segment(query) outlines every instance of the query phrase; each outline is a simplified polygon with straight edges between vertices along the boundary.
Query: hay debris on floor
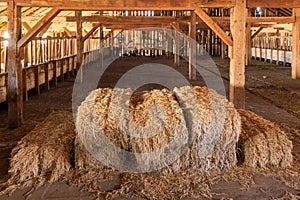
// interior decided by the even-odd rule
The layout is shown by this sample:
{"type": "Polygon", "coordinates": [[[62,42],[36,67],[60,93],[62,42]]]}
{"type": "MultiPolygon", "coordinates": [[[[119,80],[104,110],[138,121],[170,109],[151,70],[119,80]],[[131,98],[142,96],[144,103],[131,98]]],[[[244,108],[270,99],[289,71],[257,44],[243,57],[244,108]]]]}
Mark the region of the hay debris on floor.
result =
{"type": "Polygon", "coordinates": [[[38,183],[39,185],[47,181],[53,182],[60,178],[72,168],[72,157],[73,143],[75,135],[74,125],[71,112],[65,111],[54,111],[44,121],[39,124],[30,132],[19,141],[16,147],[12,150],[9,173],[10,177],[7,184],[14,187],[8,187],[6,191],[14,191],[15,186],[22,187],[32,186],[38,183]]]}
{"type": "Polygon", "coordinates": [[[242,121],[242,132],[238,144],[240,151],[239,153],[241,162],[245,165],[251,167],[278,167],[285,168],[290,167],[293,161],[292,150],[293,146],[291,141],[290,141],[285,133],[281,130],[279,126],[274,123],[264,119],[252,112],[244,110],[237,111],[240,113],[242,121]]]}

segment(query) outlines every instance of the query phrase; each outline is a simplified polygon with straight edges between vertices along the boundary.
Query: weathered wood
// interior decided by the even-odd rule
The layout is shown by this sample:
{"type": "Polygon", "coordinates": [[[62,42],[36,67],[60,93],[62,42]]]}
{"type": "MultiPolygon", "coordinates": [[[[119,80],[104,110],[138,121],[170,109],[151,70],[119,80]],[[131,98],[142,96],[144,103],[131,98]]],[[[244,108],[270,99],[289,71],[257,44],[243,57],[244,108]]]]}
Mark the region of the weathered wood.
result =
{"type": "Polygon", "coordinates": [[[282,23],[291,23],[295,22],[295,18],[293,17],[248,17],[247,20],[247,22],[252,23],[259,23],[257,22],[263,23],[261,22],[267,23],[265,22],[269,23],[271,22],[282,23]]]}
{"type": "Polygon", "coordinates": [[[49,63],[45,63],[47,64],[44,64],[45,78],[45,90],[49,90],[50,89],[49,78],[49,63]]]}
{"type": "Polygon", "coordinates": [[[75,15],[77,19],[76,23],[77,29],[77,33],[76,37],[77,43],[77,58],[76,67],[77,73],[80,68],[82,63],[83,56],[83,52],[82,29],[82,23],[81,19],[82,15],[82,11],[75,11],[75,15]]]}
{"type": "Polygon", "coordinates": [[[185,32],[181,29],[179,24],[177,23],[171,23],[171,27],[176,31],[182,34],[185,34],[185,32]]]}
{"type": "MultiPolygon", "coordinates": [[[[147,1],[139,0],[117,0],[113,2],[109,1],[87,0],[83,1],[73,0],[57,0],[53,1],[45,0],[32,0],[28,1],[19,1],[16,3],[20,6],[31,7],[60,7],[61,9],[72,10],[191,10],[196,7],[213,8],[221,8],[219,7],[229,8],[233,7],[235,2],[234,0],[184,0],[186,1],[178,0],[166,0],[162,1],[158,0],[147,1]]],[[[300,8],[300,0],[248,0],[247,2],[247,7],[250,8],[262,7],[265,8],[300,8]]],[[[6,0],[0,0],[3,1],[8,1],[6,0]]]]}
{"type": "Polygon", "coordinates": [[[221,58],[224,59],[225,59],[226,55],[226,45],[222,40],[221,45],[221,58]]]}
{"type": "Polygon", "coordinates": [[[53,71],[53,86],[56,87],[57,87],[58,80],[57,79],[57,65],[56,61],[52,61],[53,71]]]}
{"type": "Polygon", "coordinates": [[[64,78],[64,61],[63,63],[64,59],[60,59],[62,60],[58,60],[58,64],[60,69],[60,79],[63,83],[65,79],[64,78]]]}
{"type": "MultiPolygon", "coordinates": [[[[175,21],[188,21],[188,19],[183,18],[185,19],[178,18],[171,16],[83,16],[82,18],[82,22],[95,22],[105,24],[132,24],[167,24],[171,23],[175,21]]],[[[67,22],[76,22],[76,17],[70,16],[65,18],[67,22]]]]}
{"type": "MultiPolygon", "coordinates": [[[[43,6],[46,7],[60,7],[61,9],[78,10],[120,10],[124,9],[129,10],[191,10],[194,6],[194,2],[201,2],[205,7],[207,0],[184,0],[186,1],[178,0],[164,0],[163,2],[159,0],[146,1],[140,0],[117,0],[112,2],[110,1],[87,0],[83,1],[73,0],[57,0],[53,1],[45,0],[32,0],[27,2],[26,1],[18,2],[18,5],[23,6],[32,7],[34,6],[39,7],[43,6]]],[[[215,6],[217,5],[212,5],[215,6]]]]}
{"type": "Polygon", "coordinates": [[[245,64],[246,66],[250,66],[252,62],[252,52],[251,37],[251,23],[247,23],[246,32],[246,62],[245,64]]]}
{"type": "Polygon", "coordinates": [[[289,8],[300,7],[300,1],[298,0],[248,0],[247,3],[247,7],[250,8],[262,7],[265,8],[289,8]]]}
{"type": "Polygon", "coordinates": [[[30,25],[26,22],[22,22],[22,26],[27,30],[28,33],[31,29],[30,25]]]}
{"type": "Polygon", "coordinates": [[[50,22],[44,27],[42,28],[44,29],[41,29],[38,35],[38,37],[43,37],[43,36],[48,30],[53,23],[54,22],[50,22]]]}
{"type": "Polygon", "coordinates": [[[34,76],[35,90],[35,94],[38,95],[40,94],[40,89],[39,74],[39,65],[35,66],[34,67],[34,76]]]}
{"type": "Polygon", "coordinates": [[[252,40],[265,28],[261,27],[253,34],[252,33],[251,40],[252,40]]]}
{"type": "MultiPolygon", "coordinates": [[[[177,67],[181,66],[180,65],[180,34],[176,29],[174,32],[174,39],[173,43],[174,47],[174,65],[177,67]]],[[[177,24],[174,26],[177,27],[178,30],[179,25],[177,24]]]]}
{"type": "Polygon", "coordinates": [[[77,52],[76,61],[76,68],[77,78],[79,75],[79,81],[83,81],[83,70],[81,66],[82,66],[83,62],[83,58],[84,54],[83,53],[84,49],[82,31],[82,23],[81,19],[82,15],[82,11],[75,11],[75,17],[77,18],[76,23],[77,34],[76,35],[76,48],[77,52]]]}
{"type": "Polygon", "coordinates": [[[8,81],[7,90],[8,112],[8,128],[14,128],[18,127],[22,124],[23,118],[23,97],[22,88],[23,90],[22,81],[22,66],[20,60],[20,51],[17,46],[17,42],[21,35],[21,7],[16,6],[15,1],[8,1],[8,28],[7,30],[9,35],[8,42],[7,55],[8,53],[7,62],[8,81]]]}
{"type": "Polygon", "coordinates": [[[22,82],[23,80],[23,89],[24,93],[23,91],[24,95],[24,98],[27,103],[28,99],[28,95],[27,80],[27,70],[26,69],[21,71],[23,71],[23,72],[22,76],[23,74],[22,80],[23,78],[22,82]]]}
{"type": "Polygon", "coordinates": [[[25,45],[34,37],[50,23],[52,19],[56,17],[59,14],[60,10],[59,8],[54,8],[41,19],[28,33],[19,40],[17,44],[19,48],[20,47],[23,47],[25,45]]]}
{"type": "Polygon", "coordinates": [[[87,40],[101,25],[101,23],[97,23],[99,24],[94,25],[92,29],[84,36],[82,40],[83,40],[83,42],[87,40]]]}
{"type": "Polygon", "coordinates": [[[207,32],[207,51],[208,55],[212,55],[212,31],[209,29],[207,32]]]}
{"type": "Polygon", "coordinates": [[[192,80],[196,80],[197,71],[196,68],[195,63],[196,65],[196,50],[197,52],[196,43],[196,16],[195,12],[191,12],[191,21],[189,27],[190,44],[189,45],[189,79],[192,80]]]}
{"type": "Polygon", "coordinates": [[[75,36],[76,34],[71,31],[66,27],[63,27],[64,30],[69,37],[75,36]]]}
{"type": "Polygon", "coordinates": [[[246,45],[245,40],[246,42],[246,20],[248,11],[246,8],[246,0],[236,0],[236,4],[234,8],[231,9],[231,31],[233,38],[233,45],[230,64],[230,101],[234,103],[235,107],[240,109],[245,108],[245,65],[246,45]]]}
{"type": "Polygon", "coordinates": [[[67,59],[64,59],[66,64],[66,72],[67,70],[66,78],[69,79],[70,79],[71,76],[70,71],[71,71],[70,68],[70,62],[69,58],[65,58],[67,59]]]}
{"type": "Polygon", "coordinates": [[[228,46],[232,46],[233,44],[233,42],[230,37],[228,37],[225,31],[214,21],[210,17],[202,8],[196,8],[194,12],[212,29],[228,46]]]}
{"type": "Polygon", "coordinates": [[[300,39],[300,8],[295,8],[293,11],[293,15],[294,15],[296,20],[293,26],[292,47],[292,78],[295,79],[300,78],[300,39]]]}

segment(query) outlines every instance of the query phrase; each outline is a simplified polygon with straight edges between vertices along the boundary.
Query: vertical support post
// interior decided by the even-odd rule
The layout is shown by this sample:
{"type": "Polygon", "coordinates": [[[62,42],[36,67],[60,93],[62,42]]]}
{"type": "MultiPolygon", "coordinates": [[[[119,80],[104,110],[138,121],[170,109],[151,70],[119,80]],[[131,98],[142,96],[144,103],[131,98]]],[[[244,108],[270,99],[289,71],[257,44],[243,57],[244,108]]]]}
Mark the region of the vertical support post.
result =
{"type": "Polygon", "coordinates": [[[45,77],[45,90],[49,90],[50,89],[49,78],[49,63],[45,63],[44,65],[45,77]]]}
{"type": "Polygon", "coordinates": [[[251,42],[251,23],[247,23],[246,32],[246,66],[250,66],[252,62],[252,57],[251,42]]]}
{"type": "Polygon", "coordinates": [[[245,67],[246,45],[245,41],[246,39],[246,20],[248,11],[246,7],[246,0],[236,0],[235,7],[231,9],[230,22],[231,30],[233,37],[233,42],[234,40],[230,64],[230,101],[234,103],[235,107],[240,109],[245,108],[245,67]]]}
{"type": "Polygon", "coordinates": [[[8,128],[16,128],[22,125],[23,119],[23,99],[22,88],[23,90],[22,81],[22,66],[20,60],[20,51],[17,47],[17,42],[21,36],[21,7],[18,7],[14,1],[10,0],[8,3],[8,31],[9,35],[8,44],[8,56],[7,61],[8,83],[7,90],[8,112],[8,128]]]}
{"type": "Polygon", "coordinates": [[[75,11],[76,23],[77,33],[76,37],[77,41],[77,52],[76,69],[77,73],[81,73],[80,74],[80,80],[82,80],[82,69],[81,67],[83,59],[83,48],[82,25],[82,19],[81,21],[82,15],[82,11],[75,11]],[[80,72],[79,71],[80,68],[80,72]]]}
{"type": "Polygon", "coordinates": [[[222,40],[221,43],[221,55],[222,59],[225,59],[226,55],[226,45],[222,40]]]}
{"type": "Polygon", "coordinates": [[[174,55],[174,63],[176,67],[179,67],[180,65],[180,45],[179,34],[175,29],[174,32],[174,49],[175,47],[174,52],[175,50],[174,55]]]}
{"type": "Polygon", "coordinates": [[[212,31],[209,29],[207,33],[207,49],[208,55],[213,55],[211,53],[212,45],[212,41],[211,37],[212,35],[212,31]]]}
{"type": "Polygon", "coordinates": [[[23,71],[22,77],[23,81],[23,91],[24,95],[23,100],[24,98],[27,103],[28,99],[28,95],[27,80],[27,70],[29,70],[25,68],[23,71]]]}
{"type": "Polygon", "coordinates": [[[173,41],[171,37],[170,36],[172,34],[172,31],[169,31],[169,33],[170,35],[168,35],[168,41],[167,39],[168,45],[167,43],[168,47],[168,50],[167,55],[168,59],[172,59],[173,45],[173,41]]]}
{"type": "Polygon", "coordinates": [[[36,95],[40,95],[40,87],[39,74],[39,70],[40,72],[39,67],[41,65],[38,65],[34,66],[34,71],[33,69],[34,73],[34,77],[35,89],[35,93],[36,95]]]}
{"type": "Polygon", "coordinates": [[[293,13],[294,15],[296,20],[293,25],[292,51],[292,77],[293,79],[297,79],[300,78],[300,41],[300,8],[295,8],[293,9],[293,13]]]}
{"type": "Polygon", "coordinates": [[[189,27],[190,42],[189,43],[189,79],[192,80],[196,80],[196,75],[197,69],[196,71],[196,66],[193,66],[193,64],[196,64],[196,50],[197,52],[196,45],[196,16],[195,12],[191,12],[191,21],[189,27]]]}

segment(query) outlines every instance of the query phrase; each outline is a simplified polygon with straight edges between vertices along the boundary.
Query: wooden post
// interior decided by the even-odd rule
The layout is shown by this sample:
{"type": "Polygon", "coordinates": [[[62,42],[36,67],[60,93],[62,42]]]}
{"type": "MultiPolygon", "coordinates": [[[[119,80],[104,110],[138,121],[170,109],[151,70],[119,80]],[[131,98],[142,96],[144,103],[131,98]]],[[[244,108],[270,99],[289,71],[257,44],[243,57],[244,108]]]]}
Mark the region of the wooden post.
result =
{"type": "Polygon", "coordinates": [[[196,64],[196,50],[197,52],[196,45],[196,16],[195,12],[191,12],[191,20],[189,28],[190,41],[189,48],[189,79],[192,80],[196,80],[196,75],[197,73],[196,66],[193,65],[193,63],[196,64]]]}
{"type": "Polygon", "coordinates": [[[35,94],[38,95],[40,94],[40,89],[39,74],[39,65],[35,65],[37,66],[34,66],[34,76],[35,90],[35,94]]]}
{"type": "MultiPolygon", "coordinates": [[[[82,71],[81,64],[82,66],[83,53],[82,30],[82,23],[81,19],[82,15],[82,11],[75,11],[76,20],[77,28],[77,33],[76,37],[77,41],[77,58],[76,67],[76,71],[79,72],[81,77],[82,77],[82,71]],[[79,71],[80,68],[80,73],[79,71]]],[[[82,80],[81,78],[80,80],[82,80]]]]}
{"type": "Polygon", "coordinates": [[[300,8],[294,8],[293,11],[296,21],[295,22],[293,25],[293,29],[292,48],[292,77],[293,79],[297,79],[300,78],[300,39],[300,8]]]}
{"type": "Polygon", "coordinates": [[[174,63],[176,67],[179,67],[180,65],[180,45],[179,34],[175,29],[174,32],[174,52],[175,50],[174,55],[174,63]]]}
{"type": "Polygon", "coordinates": [[[45,90],[49,90],[50,89],[49,78],[49,63],[45,63],[44,65],[45,77],[45,90]]]}
{"type": "Polygon", "coordinates": [[[226,55],[226,45],[222,40],[221,43],[221,55],[222,59],[225,59],[226,55]]]}
{"type": "Polygon", "coordinates": [[[52,62],[53,68],[53,86],[56,87],[57,87],[57,81],[58,83],[57,78],[57,60],[53,60],[52,62]]]}
{"type": "Polygon", "coordinates": [[[8,32],[9,34],[7,54],[8,54],[7,62],[8,82],[7,89],[8,89],[7,93],[8,109],[8,128],[16,128],[22,125],[23,119],[23,108],[22,79],[22,66],[20,60],[20,55],[19,48],[17,48],[17,43],[21,36],[21,7],[18,7],[14,1],[10,0],[8,3],[8,32]]]}
{"type": "Polygon", "coordinates": [[[231,9],[230,21],[232,36],[233,34],[233,51],[231,56],[230,67],[230,101],[234,103],[235,107],[241,109],[245,108],[245,67],[246,45],[246,23],[247,15],[246,0],[236,0],[235,7],[231,9]]]}
{"type": "Polygon", "coordinates": [[[23,91],[26,103],[28,100],[28,96],[27,81],[27,70],[29,69],[25,68],[23,70],[23,75],[22,73],[23,77],[22,76],[23,80],[23,91]]]}
{"type": "Polygon", "coordinates": [[[250,66],[252,61],[252,55],[251,40],[251,23],[247,23],[246,32],[246,64],[245,62],[246,66],[250,66]]]}
{"type": "Polygon", "coordinates": [[[211,55],[212,44],[212,40],[211,35],[212,37],[212,31],[209,29],[207,33],[207,49],[208,55],[211,55]]]}

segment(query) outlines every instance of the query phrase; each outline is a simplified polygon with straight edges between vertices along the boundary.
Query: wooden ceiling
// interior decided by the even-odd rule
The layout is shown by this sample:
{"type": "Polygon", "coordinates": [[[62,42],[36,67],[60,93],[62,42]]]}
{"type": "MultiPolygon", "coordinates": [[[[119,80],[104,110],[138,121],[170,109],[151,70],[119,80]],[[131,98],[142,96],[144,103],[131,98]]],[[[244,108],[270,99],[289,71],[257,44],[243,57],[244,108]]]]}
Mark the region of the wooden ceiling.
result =
{"type": "MultiPolygon", "coordinates": [[[[229,9],[233,4],[234,0],[190,0],[186,1],[178,0],[164,0],[162,3],[161,0],[144,1],[138,0],[115,0],[113,5],[110,1],[105,1],[87,0],[83,1],[79,0],[55,0],[57,1],[44,0],[40,1],[36,0],[25,1],[18,0],[18,5],[22,6],[22,13],[23,31],[26,32],[48,13],[52,8],[52,6],[58,6],[66,10],[61,11],[52,21],[51,25],[48,29],[49,32],[63,32],[63,31],[71,33],[76,30],[76,24],[74,18],[75,13],[74,10],[85,10],[82,14],[86,23],[83,23],[83,27],[86,31],[93,27],[93,23],[97,23],[105,21],[109,21],[108,27],[116,27],[116,23],[123,26],[126,24],[134,26],[134,24],[138,25],[151,24],[159,24],[159,20],[163,24],[169,24],[173,19],[169,18],[157,17],[157,19],[152,19],[148,18],[141,23],[135,20],[114,19],[111,17],[105,17],[99,15],[103,13],[103,9],[111,10],[113,9],[122,10],[126,9],[129,10],[146,7],[150,10],[171,10],[187,10],[195,7],[193,6],[208,7],[222,6],[229,9]],[[96,7],[100,9],[96,11],[89,11],[90,9],[95,10],[96,7]],[[161,5],[157,6],[153,7],[153,5],[161,5]]],[[[248,6],[268,5],[273,8],[264,9],[268,16],[276,16],[287,17],[292,16],[292,6],[300,6],[300,1],[292,0],[281,1],[277,0],[270,1],[262,0],[248,0],[248,6]],[[274,2],[271,5],[270,2],[274,2]]],[[[5,31],[7,23],[7,2],[0,2],[0,31],[5,31]]],[[[223,17],[216,20],[219,25],[225,30],[229,30],[229,17],[227,18],[223,17]]],[[[198,19],[198,28],[207,28],[207,26],[198,19]]],[[[251,10],[252,16],[256,16],[256,6],[251,10]]],[[[113,15],[113,11],[108,12],[104,12],[104,15],[113,15]]],[[[282,25],[279,27],[287,27],[291,27],[288,25],[282,25]]],[[[274,28],[278,26],[273,24],[274,28]]],[[[185,21],[182,18],[181,21],[185,21]]]]}

